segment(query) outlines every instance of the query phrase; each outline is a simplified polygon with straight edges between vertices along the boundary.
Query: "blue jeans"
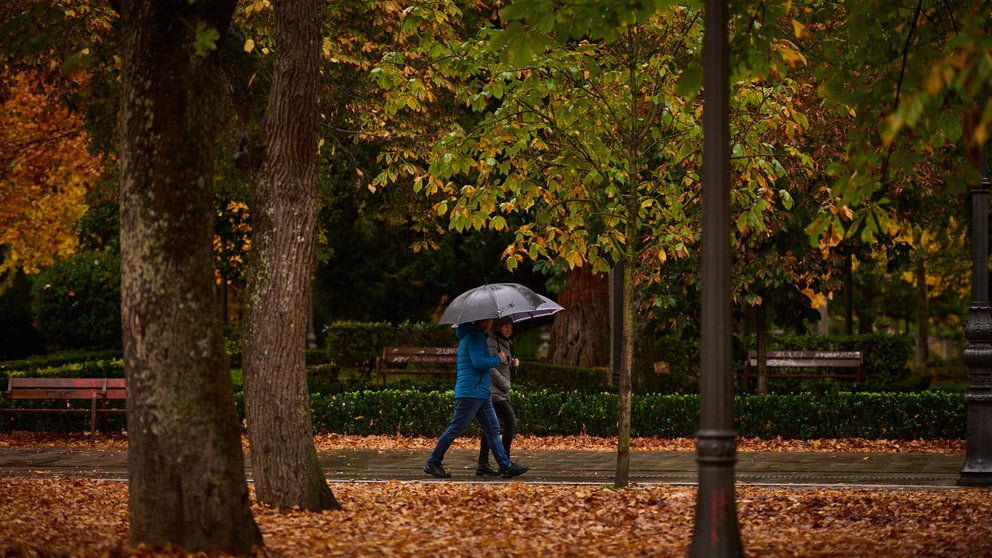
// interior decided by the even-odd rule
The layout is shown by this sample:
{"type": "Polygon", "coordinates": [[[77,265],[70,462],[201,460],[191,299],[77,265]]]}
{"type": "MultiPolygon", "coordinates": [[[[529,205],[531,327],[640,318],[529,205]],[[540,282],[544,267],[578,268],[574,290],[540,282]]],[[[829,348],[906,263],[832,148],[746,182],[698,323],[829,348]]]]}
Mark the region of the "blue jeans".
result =
{"type": "Polygon", "coordinates": [[[427,463],[441,465],[446,452],[455,439],[463,434],[467,430],[474,419],[478,418],[483,430],[483,436],[487,441],[501,470],[508,468],[513,464],[503,449],[500,437],[500,426],[491,399],[456,398],[452,421],[439,438],[435,447],[427,463]]]}

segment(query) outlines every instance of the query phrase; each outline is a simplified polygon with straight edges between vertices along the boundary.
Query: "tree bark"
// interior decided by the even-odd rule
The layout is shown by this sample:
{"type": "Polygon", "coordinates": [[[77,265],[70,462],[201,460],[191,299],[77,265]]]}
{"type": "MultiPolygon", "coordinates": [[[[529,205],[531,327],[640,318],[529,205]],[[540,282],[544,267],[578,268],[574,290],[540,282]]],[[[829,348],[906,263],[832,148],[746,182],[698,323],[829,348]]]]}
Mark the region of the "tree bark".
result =
{"type": "Polygon", "coordinates": [[[595,274],[586,266],[568,271],[565,287],[558,295],[557,301],[568,310],[556,315],[552,327],[549,361],[556,364],[584,367],[595,367],[608,366],[610,350],[609,337],[609,299],[608,276],[604,274],[595,274]]]}
{"type": "Polygon", "coordinates": [[[757,372],[758,376],[757,383],[757,394],[768,394],[767,350],[768,325],[767,324],[767,293],[762,293],[762,300],[755,308],[756,329],[757,372]]]}
{"type": "Polygon", "coordinates": [[[618,441],[617,464],[614,484],[616,488],[626,488],[629,484],[630,446],[632,404],[632,374],[634,347],[635,310],[636,306],[634,298],[634,265],[628,260],[623,267],[623,293],[622,314],[623,332],[621,344],[620,365],[620,379],[618,389],[619,398],[618,417],[618,441]]]}
{"type": "Polygon", "coordinates": [[[853,256],[847,253],[844,258],[843,269],[844,285],[843,289],[844,303],[844,326],[846,335],[853,335],[854,312],[853,303],[853,293],[854,289],[853,278],[853,256]]]}
{"type": "Polygon", "coordinates": [[[197,3],[138,0],[122,3],[121,210],[122,306],[124,361],[128,395],[129,543],[158,549],[174,543],[190,551],[216,551],[244,555],[263,542],[251,513],[238,420],[221,322],[215,306],[212,245],[216,114],[217,89],[215,55],[195,53],[196,21],[224,33],[236,2],[197,3]]]}
{"type": "Polygon", "coordinates": [[[267,504],[316,511],[341,508],[323,477],[314,444],[305,358],[308,324],[311,270],[314,252],[318,194],[317,173],[319,102],[318,84],[321,40],[320,7],[318,0],[290,0],[274,3],[276,50],[274,76],[267,121],[267,161],[253,179],[253,229],[248,304],[245,319],[244,373],[246,414],[257,500],[267,504]]]}

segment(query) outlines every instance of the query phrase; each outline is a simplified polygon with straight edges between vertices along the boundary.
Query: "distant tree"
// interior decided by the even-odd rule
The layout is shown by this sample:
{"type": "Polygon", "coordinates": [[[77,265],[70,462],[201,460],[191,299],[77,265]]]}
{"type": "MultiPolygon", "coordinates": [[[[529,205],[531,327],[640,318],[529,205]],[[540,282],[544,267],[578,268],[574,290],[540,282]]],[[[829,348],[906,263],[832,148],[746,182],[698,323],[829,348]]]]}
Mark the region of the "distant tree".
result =
{"type": "Polygon", "coordinates": [[[810,30],[818,64],[814,73],[824,109],[834,112],[843,123],[842,134],[832,136],[840,148],[824,170],[829,182],[822,217],[810,225],[810,232],[824,249],[854,239],[868,244],[897,235],[900,229],[912,226],[942,226],[955,211],[948,212],[947,193],[959,194],[977,180],[976,156],[987,141],[992,118],[992,107],[979,108],[982,95],[988,94],[991,71],[987,62],[992,53],[989,25],[992,9],[990,2],[920,2],[907,6],[902,2],[884,1],[871,3],[847,3],[838,11],[836,3],[816,3],[800,17],[810,30]]]}
{"type": "Polygon", "coordinates": [[[88,138],[81,115],[70,110],[54,89],[48,86],[34,73],[15,74],[7,85],[6,99],[0,106],[0,188],[4,193],[4,202],[0,206],[0,292],[10,285],[18,269],[32,275],[57,259],[73,255],[78,245],[76,223],[87,210],[86,199],[102,169],[102,158],[88,151],[88,138]]]}

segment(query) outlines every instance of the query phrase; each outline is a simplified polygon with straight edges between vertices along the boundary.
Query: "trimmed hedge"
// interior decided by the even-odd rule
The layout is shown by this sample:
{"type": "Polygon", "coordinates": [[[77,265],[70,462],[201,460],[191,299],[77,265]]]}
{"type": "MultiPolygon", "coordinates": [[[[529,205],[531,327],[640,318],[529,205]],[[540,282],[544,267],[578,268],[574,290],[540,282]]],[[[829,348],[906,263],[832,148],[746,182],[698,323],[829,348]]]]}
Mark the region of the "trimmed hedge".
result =
{"type": "Polygon", "coordinates": [[[3,384],[0,389],[6,389],[7,381],[9,376],[28,377],[75,378],[94,377],[98,378],[107,377],[124,377],[123,361],[119,351],[105,351],[100,353],[93,352],[78,354],[65,354],[51,357],[27,359],[0,363],[0,380],[3,384]]]}
{"type": "MultiPolygon", "coordinates": [[[[873,439],[959,439],[965,436],[965,405],[962,395],[938,392],[915,393],[839,393],[822,396],[800,395],[741,395],[734,398],[735,428],[739,436],[765,438],[783,437],[800,439],[858,437],[873,439]]],[[[346,434],[373,435],[438,436],[449,423],[453,409],[453,392],[400,390],[366,390],[325,396],[314,395],[311,400],[315,430],[346,434]]],[[[544,390],[514,394],[513,403],[518,419],[518,432],[522,434],[615,436],[619,397],[614,393],[561,392],[544,390]]],[[[699,395],[634,394],[632,401],[632,437],[695,437],[699,424],[699,395]]]]}
{"type": "MultiPolygon", "coordinates": [[[[734,400],[735,430],[739,436],[767,439],[778,437],[795,439],[862,437],[870,439],[961,439],[965,437],[965,404],[962,394],[938,392],[915,393],[837,393],[820,397],[808,395],[739,395],[734,400]]],[[[382,389],[311,395],[312,418],[315,431],[359,435],[393,435],[437,437],[447,426],[453,413],[453,392],[382,389]]],[[[616,421],[619,398],[614,392],[590,393],[541,390],[514,394],[513,403],[518,419],[518,433],[538,436],[567,435],[616,436],[616,421]]],[[[695,437],[699,424],[699,395],[634,394],[632,401],[632,437],[695,437]]],[[[75,415],[19,415],[16,420],[17,428],[61,432],[86,429],[87,418],[75,415]]],[[[244,417],[243,392],[236,392],[235,397],[240,416],[244,417]]],[[[123,417],[109,417],[109,428],[123,428],[123,417]]],[[[473,425],[471,432],[478,435],[478,425],[473,425]]]]}

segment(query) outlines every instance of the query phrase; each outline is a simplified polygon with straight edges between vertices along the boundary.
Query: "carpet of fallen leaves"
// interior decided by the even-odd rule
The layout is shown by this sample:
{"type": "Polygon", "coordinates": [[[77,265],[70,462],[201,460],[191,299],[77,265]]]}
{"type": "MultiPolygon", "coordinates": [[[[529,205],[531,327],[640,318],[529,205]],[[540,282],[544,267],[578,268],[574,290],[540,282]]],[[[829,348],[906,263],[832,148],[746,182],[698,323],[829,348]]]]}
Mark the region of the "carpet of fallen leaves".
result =
{"type": "MultiPolygon", "coordinates": [[[[965,454],[965,440],[883,440],[858,438],[801,440],[778,438],[774,439],[738,438],[737,450],[743,452],[777,451],[782,452],[893,452],[920,453],[965,454]]],[[[0,433],[0,447],[52,447],[96,446],[127,448],[126,433],[98,434],[94,440],[86,433],[53,434],[24,431],[15,431],[10,433],[0,433]]],[[[314,437],[316,448],[321,451],[346,448],[367,449],[421,449],[432,450],[437,438],[393,436],[366,436],[331,434],[320,434],[314,437]]],[[[513,439],[513,449],[534,450],[573,449],[577,450],[616,451],[617,439],[587,436],[551,436],[541,437],[520,435],[513,439]]],[[[632,438],[631,449],[637,451],[695,451],[695,438],[632,438]]],[[[463,437],[454,441],[453,448],[478,448],[479,438],[463,437]]],[[[242,444],[245,451],[249,450],[247,439],[243,437],[242,444]]]]}
{"type": "MultiPolygon", "coordinates": [[[[334,483],[331,488],[344,510],[314,513],[252,505],[266,547],[259,557],[452,555],[465,556],[686,556],[693,537],[696,491],[692,486],[643,485],[621,490],[605,486],[573,486],[514,483],[392,482],[380,483],[334,483]]],[[[938,556],[969,557],[992,556],[992,489],[779,488],[738,486],[736,492],[740,539],[747,556],[874,556],[897,557],[938,556]]],[[[118,482],[59,478],[50,480],[0,479],[0,556],[191,556],[180,549],[152,552],[145,549],[128,549],[127,484],[118,482]]],[[[740,440],[739,451],[880,451],[964,453],[962,441],[776,440],[740,440]]],[[[349,447],[431,448],[433,438],[317,436],[318,449],[349,447]]],[[[521,437],[513,443],[522,449],[562,448],[615,450],[615,440],[580,437],[546,438],[521,437]]],[[[86,436],[51,437],[19,433],[0,437],[0,446],[90,444],[86,436]]],[[[694,440],[637,440],[631,444],[636,450],[694,450],[694,440]]],[[[98,437],[97,444],[127,445],[124,435],[98,437]]],[[[474,448],[477,440],[465,439],[457,443],[474,448]]]]}

